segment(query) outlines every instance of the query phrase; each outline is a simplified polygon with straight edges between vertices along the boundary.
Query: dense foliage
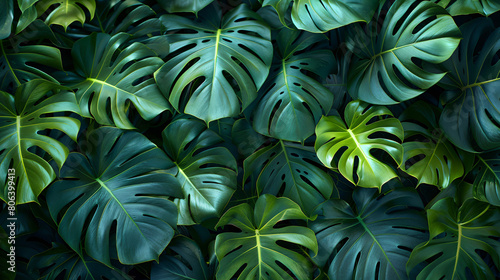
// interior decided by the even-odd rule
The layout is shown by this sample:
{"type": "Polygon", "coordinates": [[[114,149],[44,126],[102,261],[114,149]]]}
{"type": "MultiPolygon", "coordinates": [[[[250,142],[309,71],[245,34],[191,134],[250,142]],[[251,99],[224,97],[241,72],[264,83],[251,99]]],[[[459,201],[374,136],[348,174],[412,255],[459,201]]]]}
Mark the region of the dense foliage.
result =
{"type": "Polygon", "coordinates": [[[0,214],[0,279],[201,279],[297,279],[420,279],[500,279],[500,11],[500,0],[53,0],[1,0],[0,19],[0,173],[2,208],[0,214]]]}

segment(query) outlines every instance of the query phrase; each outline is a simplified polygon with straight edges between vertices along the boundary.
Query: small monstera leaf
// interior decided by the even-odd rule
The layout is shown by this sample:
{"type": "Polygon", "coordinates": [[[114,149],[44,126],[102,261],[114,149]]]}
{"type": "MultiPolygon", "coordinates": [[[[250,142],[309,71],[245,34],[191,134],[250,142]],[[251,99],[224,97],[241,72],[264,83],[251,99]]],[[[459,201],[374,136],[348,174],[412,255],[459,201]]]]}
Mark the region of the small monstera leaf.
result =
{"type": "Polygon", "coordinates": [[[402,140],[404,135],[403,128],[398,119],[392,117],[392,113],[384,106],[372,106],[360,101],[352,101],[346,106],[344,116],[345,121],[338,116],[324,116],[317,125],[316,132],[317,137],[315,147],[318,157],[326,167],[340,170],[341,174],[354,184],[364,187],[381,188],[384,183],[397,176],[393,169],[373,155],[375,149],[385,151],[399,166],[403,158],[403,148],[400,143],[390,138],[402,140]],[[386,138],[388,133],[392,137],[386,138]]]}
{"type": "Polygon", "coordinates": [[[165,154],[144,136],[137,132],[125,131],[115,128],[105,127],[92,131],[88,136],[88,140],[80,142],[84,154],[76,153],[70,154],[60,173],[61,180],[52,184],[47,193],[47,203],[53,220],[57,222],[59,234],[74,251],[79,252],[84,248],[88,255],[105,264],[110,265],[110,248],[116,247],[119,261],[124,264],[135,264],[152,260],[158,261],[159,256],[173,237],[177,219],[177,209],[175,204],[167,198],[171,196],[178,197],[182,195],[178,181],[165,171],[175,166],[165,154]]]}
{"type": "Polygon", "coordinates": [[[256,131],[262,134],[283,140],[294,141],[303,141],[314,133],[314,128],[323,113],[328,113],[333,102],[333,94],[319,82],[306,73],[310,73],[325,78],[332,69],[335,59],[332,52],[328,50],[313,46],[327,38],[321,35],[283,29],[279,34],[277,40],[278,46],[271,69],[271,73],[261,90],[261,96],[254,111],[254,119],[253,124],[256,131]]]}
{"type": "Polygon", "coordinates": [[[132,280],[133,278],[125,274],[125,272],[113,267],[109,267],[87,256],[79,255],[65,244],[55,243],[52,248],[33,256],[30,260],[28,267],[28,271],[39,271],[41,277],[39,279],[47,280],[54,279],[69,279],[92,280],[97,279],[132,280]]]}
{"type": "Polygon", "coordinates": [[[214,1],[215,0],[158,0],[159,5],[168,12],[172,13],[191,12],[196,14],[205,7],[214,1]]]}
{"type": "Polygon", "coordinates": [[[228,210],[220,220],[215,228],[231,225],[239,228],[242,232],[227,232],[218,234],[215,243],[216,255],[220,262],[217,274],[217,280],[228,280],[237,277],[241,279],[312,279],[312,267],[309,261],[305,256],[277,243],[284,242],[303,246],[311,250],[316,254],[318,250],[317,242],[312,230],[301,226],[288,226],[276,228],[277,223],[292,219],[307,220],[307,216],[303,214],[299,206],[287,198],[278,198],[267,194],[259,197],[253,211],[250,205],[246,203],[236,206],[228,210]],[[240,270],[239,276],[235,275],[240,270]]]}
{"type": "Polygon", "coordinates": [[[475,179],[473,183],[473,193],[475,198],[489,203],[496,206],[500,206],[500,150],[485,153],[477,156],[478,162],[473,170],[473,175],[475,179]]]}
{"type": "Polygon", "coordinates": [[[76,95],[84,117],[93,117],[99,124],[108,125],[114,125],[123,129],[135,129],[126,115],[130,104],[134,105],[141,117],[147,120],[151,120],[165,110],[169,109],[169,105],[157,87],[152,75],[164,63],[152,50],[140,43],[133,43],[128,46],[124,44],[130,35],[122,33],[112,36],[102,33],[95,33],[77,41],[74,45],[72,51],[76,74],[69,74],[61,79],[72,88],[77,88],[76,95]],[[108,115],[113,116],[111,120],[108,115]]]}
{"type": "Polygon", "coordinates": [[[412,249],[427,238],[425,217],[422,213],[423,203],[414,189],[398,189],[379,194],[375,190],[356,188],[353,194],[354,205],[350,206],[347,202],[338,199],[330,200],[319,206],[316,213],[320,216],[308,226],[315,232],[320,250],[315,260],[320,267],[327,265],[329,279],[406,279],[405,264],[409,257],[412,249]]]}
{"type": "Polygon", "coordinates": [[[404,171],[418,179],[418,184],[428,184],[437,186],[441,188],[445,188],[455,179],[461,177],[464,173],[464,167],[455,147],[445,136],[441,131],[438,124],[440,113],[439,109],[425,102],[417,101],[404,111],[400,118],[404,129],[405,139],[415,139],[403,142],[404,154],[403,163],[402,167],[404,171]]]}
{"type": "Polygon", "coordinates": [[[330,198],[335,188],[335,185],[331,176],[321,168],[321,163],[318,159],[313,148],[289,142],[279,141],[280,142],[258,150],[244,161],[244,168],[245,172],[244,177],[245,182],[253,173],[255,175],[257,192],[267,194],[277,195],[282,192],[282,196],[287,197],[297,203],[306,214],[310,215],[315,207],[326,200],[330,198]]]}
{"type": "Polygon", "coordinates": [[[258,89],[262,86],[268,74],[272,60],[273,48],[270,38],[270,29],[260,16],[249,9],[246,5],[242,4],[222,17],[220,10],[206,9],[200,13],[197,20],[193,21],[177,15],[163,15],[161,19],[167,29],[171,53],[175,53],[155,74],[155,78],[162,92],[168,97],[170,102],[176,110],[192,115],[207,122],[223,118],[236,116],[256,98],[258,89]]]}
{"type": "Polygon", "coordinates": [[[173,280],[202,279],[213,279],[213,273],[209,268],[201,250],[197,244],[192,240],[183,236],[178,236],[172,240],[167,249],[169,253],[161,255],[159,264],[153,263],[151,274],[151,280],[173,280]]]}
{"type": "Polygon", "coordinates": [[[165,151],[174,162],[177,168],[175,174],[181,185],[184,196],[174,200],[179,209],[178,225],[190,225],[202,222],[211,218],[218,218],[234,192],[236,185],[237,163],[230,151],[223,147],[216,146],[223,140],[214,132],[206,128],[206,124],[196,119],[184,118],[179,118],[168,125],[163,132],[163,143],[165,151]]]}
{"type": "Polygon", "coordinates": [[[54,82],[57,82],[52,76],[40,68],[41,65],[51,67],[58,70],[62,70],[62,62],[60,50],[52,46],[38,45],[20,45],[16,44],[12,45],[7,42],[9,41],[2,40],[0,43],[1,54],[0,52],[0,90],[9,91],[14,90],[22,84],[30,80],[40,78],[54,82]]]}
{"type": "Polygon", "coordinates": [[[0,40],[2,40],[9,37],[11,33],[12,29],[12,24],[14,17],[14,0],[7,0],[3,2],[2,9],[0,9],[0,40]]]}
{"type": "Polygon", "coordinates": [[[419,264],[432,258],[432,261],[427,261],[426,265],[417,276],[417,280],[434,279],[496,279],[490,267],[483,259],[483,252],[491,256],[495,266],[500,269],[499,252],[500,241],[489,237],[500,237],[500,211],[483,202],[472,199],[465,201],[462,206],[458,207],[451,197],[437,201],[427,212],[430,234],[430,240],[415,247],[407,264],[408,273],[419,264]]]}
{"type": "Polygon", "coordinates": [[[500,50],[500,28],[495,28],[493,22],[487,18],[481,18],[469,22],[461,26],[464,39],[450,60],[444,63],[443,67],[448,73],[445,78],[441,81],[440,86],[450,90],[442,95],[443,100],[446,105],[441,116],[440,125],[453,143],[462,149],[472,152],[478,152],[500,148],[500,101],[498,94],[500,87],[500,62],[497,55],[500,50]]]}
{"type": "Polygon", "coordinates": [[[52,8],[46,18],[45,22],[49,25],[55,24],[63,26],[65,30],[72,23],[76,21],[80,22],[83,25],[86,19],[85,10],[81,8],[83,7],[89,11],[90,15],[90,19],[92,19],[94,15],[96,7],[95,0],[39,0],[36,5],[36,8],[39,16],[45,13],[50,8],[55,5],[53,10],[52,8]]]}
{"type": "Polygon", "coordinates": [[[410,99],[419,95],[438,82],[446,73],[436,73],[430,72],[422,68],[421,62],[432,64],[441,63],[450,57],[458,45],[461,37],[460,31],[451,16],[441,7],[429,1],[412,0],[410,1],[396,1],[391,7],[383,22],[383,26],[377,36],[369,36],[377,27],[376,19],[367,27],[370,33],[366,34],[358,27],[352,36],[350,45],[357,58],[352,62],[348,76],[348,91],[354,99],[360,99],[368,103],[386,105],[393,104],[410,99]]]}
{"type": "Polygon", "coordinates": [[[61,131],[75,141],[80,127],[80,122],[74,118],[59,116],[48,117],[44,115],[60,112],[71,112],[78,113],[79,111],[74,94],[66,91],[60,91],[62,87],[44,80],[38,79],[24,84],[18,88],[14,96],[0,90],[0,180],[4,187],[0,193],[0,199],[7,201],[8,188],[7,179],[8,173],[14,173],[17,179],[16,188],[16,203],[21,204],[36,201],[38,196],[55,178],[54,170],[46,160],[29,150],[38,147],[47,152],[60,168],[68,156],[69,152],[68,148],[58,141],[52,138],[38,133],[45,130],[52,129],[61,131]],[[7,172],[11,167],[16,172],[7,172]]]}
{"type": "MultiPolygon", "coordinates": [[[[379,1],[367,0],[293,0],[292,19],[295,26],[300,29],[315,33],[323,33],[333,29],[338,28],[356,22],[365,22],[370,21],[378,6],[379,1]]],[[[280,17],[281,22],[286,25],[284,19],[287,11],[292,0],[260,0],[264,6],[270,5],[274,7],[280,17]]]]}
{"type": "Polygon", "coordinates": [[[451,15],[455,16],[460,15],[466,15],[471,14],[478,13],[484,16],[488,16],[500,10],[500,2],[493,0],[463,0],[459,1],[447,0],[434,0],[434,2],[443,7],[447,9],[451,15]]]}

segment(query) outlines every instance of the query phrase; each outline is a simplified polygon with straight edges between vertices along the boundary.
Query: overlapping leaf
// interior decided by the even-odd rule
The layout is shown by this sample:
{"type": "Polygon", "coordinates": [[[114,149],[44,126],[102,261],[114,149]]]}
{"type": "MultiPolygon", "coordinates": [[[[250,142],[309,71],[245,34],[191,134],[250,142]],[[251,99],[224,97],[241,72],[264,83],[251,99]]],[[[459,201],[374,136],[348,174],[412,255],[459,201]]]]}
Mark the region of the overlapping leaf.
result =
{"type": "Polygon", "coordinates": [[[222,118],[236,116],[256,98],[258,89],[262,86],[268,74],[272,59],[273,49],[270,39],[270,32],[269,28],[258,15],[242,4],[222,17],[220,10],[208,8],[199,13],[198,20],[193,21],[177,15],[165,15],[161,18],[169,33],[167,38],[170,43],[171,52],[175,54],[155,73],[155,78],[161,89],[175,109],[208,122],[222,118]]]}
{"type": "Polygon", "coordinates": [[[86,19],[85,10],[81,8],[84,7],[86,8],[90,14],[90,19],[92,19],[94,15],[96,7],[95,0],[39,0],[36,5],[38,15],[43,15],[46,11],[50,10],[45,20],[45,22],[49,25],[55,24],[63,26],[65,30],[72,23],[76,21],[80,22],[82,25],[86,19]]]}
{"type": "Polygon", "coordinates": [[[418,179],[418,184],[429,184],[437,186],[441,188],[445,188],[454,180],[460,177],[464,174],[464,167],[455,147],[446,137],[441,131],[438,124],[440,113],[439,109],[425,102],[416,102],[406,109],[400,117],[405,133],[405,139],[418,137],[419,139],[403,142],[404,153],[403,164],[403,170],[418,179]]]}
{"type": "Polygon", "coordinates": [[[205,124],[199,120],[187,118],[180,118],[170,123],[163,132],[163,143],[165,151],[175,163],[177,168],[173,171],[182,186],[183,197],[174,200],[179,209],[178,225],[190,225],[202,222],[211,218],[218,218],[231,197],[236,187],[237,162],[227,148],[216,146],[223,141],[216,133],[207,129],[205,124]]]}
{"type": "Polygon", "coordinates": [[[312,147],[281,141],[259,150],[247,158],[244,162],[244,170],[245,168],[244,181],[252,174],[255,174],[257,192],[267,194],[277,195],[282,192],[282,196],[287,197],[297,203],[306,214],[310,215],[315,207],[331,197],[332,193],[337,192],[332,177],[320,167],[321,163],[318,159],[312,147]]]}
{"type": "MultiPolygon", "coordinates": [[[[365,22],[370,21],[378,6],[378,1],[366,0],[361,1],[357,0],[293,0],[292,19],[294,24],[297,28],[316,33],[326,32],[332,29],[338,28],[356,22],[365,22]]],[[[269,5],[273,6],[277,11],[283,24],[286,25],[284,18],[292,0],[260,0],[264,6],[269,5]]]]}
{"type": "Polygon", "coordinates": [[[493,208],[487,204],[473,199],[468,200],[459,208],[452,198],[444,198],[433,205],[427,212],[430,234],[430,239],[416,247],[412,253],[407,266],[408,273],[419,264],[432,258],[418,274],[417,280],[432,279],[496,279],[490,267],[483,259],[483,251],[492,257],[493,263],[498,269],[500,265],[499,247],[500,243],[497,239],[491,238],[500,236],[500,209],[493,208]]]}
{"type": "Polygon", "coordinates": [[[422,213],[423,205],[417,193],[410,189],[402,189],[392,190],[379,195],[375,190],[361,189],[357,188],[353,195],[354,203],[353,207],[343,200],[330,200],[318,207],[317,212],[318,218],[309,225],[315,231],[319,247],[319,252],[315,260],[320,267],[327,266],[329,279],[407,279],[404,265],[408,259],[413,248],[426,239],[426,220],[422,213]]]}
{"type": "Polygon", "coordinates": [[[164,153],[144,136],[136,132],[124,131],[115,128],[105,127],[90,132],[87,140],[80,143],[84,153],[71,153],[60,173],[61,180],[54,183],[47,192],[47,201],[51,216],[58,224],[58,233],[75,252],[82,252],[83,247],[88,255],[101,262],[110,265],[111,248],[115,247],[120,262],[124,264],[134,264],[157,259],[173,237],[177,222],[177,206],[168,197],[181,197],[182,193],[178,181],[165,171],[175,166],[164,153]]]}
{"type": "Polygon", "coordinates": [[[373,155],[374,150],[381,150],[385,152],[399,165],[403,158],[403,146],[397,141],[403,141],[403,128],[399,120],[392,118],[382,118],[393,114],[384,106],[372,106],[360,101],[352,101],[345,107],[344,120],[339,116],[326,116],[321,119],[316,128],[316,140],[315,147],[318,157],[325,166],[339,170],[341,174],[353,183],[363,187],[381,188],[384,183],[397,176],[394,169],[373,155]],[[393,139],[387,137],[384,133],[390,134],[393,139]]]}
{"type": "Polygon", "coordinates": [[[58,82],[45,70],[39,66],[48,66],[62,71],[62,63],[60,50],[54,47],[43,45],[26,45],[10,44],[9,41],[1,40],[0,43],[1,52],[0,59],[0,90],[8,91],[13,90],[22,84],[30,80],[40,78],[54,82],[58,82]]]}
{"type": "Polygon", "coordinates": [[[190,12],[197,13],[205,7],[214,1],[215,0],[158,0],[158,2],[162,8],[163,8],[170,13],[190,12]]]}
{"type": "Polygon", "coordinates": [[[477,13],[488,16],[500,10],[500,2],[493,0],[464,0],[460,1],[446,0],[435,0],[432,1],[447,9],[451,15],[455,16],[460,15],[465,15],[477,13]]]}
{"type": "Polygon", "coordinates": [[[325,48],[312,46],[326,38],[322,36],[304,32],[292,31],[284,28],[279,34],[277,38],[278,45],[269,77],[260,92],[260,97],[254,111],[254,119],[253,124],[256,131],[262,134],[283,140],[294,141],[303,141],[314,133],[314,128],[321,116],[322,111],[325,115],[332,105],[334,97],[332,93],[314,78],[310,77],[312,73],[324,79],[333,68],[334,58],[333,54],[325,48]]]}
{"type": "Polygon", "coordinates": [[[280,279],[310,279],[312,275],[312,268],[310,262],[302,255],[276,243],[282,241],[292,244],[304,246],[317,254],[318,246],[313,231],[305,227],[297,226],[289,226],[274,228],[278,222],[293,219],[307,220],[307,216],[302,213],[299,206],[287,198],[278,198],[267,194],[259,197],[253,210],[248,203],[241,204],[228,210],[220,220],[216,227],[222,227],[228,225],[236,226],[242,232],[227,232],[217,235],[215,247],[217,256],[220,262],[217,274],[217,280],[228,280],[237,277],[241,279],[265,279],[269,280],[280,279]],[[234,275],[239,271],[239,275],[234,275]]]}
{"type": "Polygon", "coordinates": [[[474,175],[473,189],[474,197],[478,199],[489,203],[496,206],[500,206],[500,151],[496,150],[491,152],[482,154],[477,156],[478,162],[474,169],[472,174],[474,175]]]}
{"type": "Polygon", "coordinates": [[[439,85],[449,90],[442,95],[443,101],[446,105],[440,119],[440,125],[453,143],[462,149],[473,152],[477,152],[499,148],[500,144],[500,100],[497,95],[500,88],[500,62],[498,55],[500,48],[500,28],[495,28],[492,21],[486,18],[480,18],[467,23],[461,26],[464,39],[455,53],[442,67],[449,72],[439,85]]]}
{"type": "Polygon", "coordinates": [[[134,129],[128,118],[127,113],[129,106],[133,104],[141,116],[146,120],[150,120],[171,107],[161,93],[152,77],[153,73],[162,65],[163,61],[149,48],[142,44],[137,42],[127,46],[125,41],[130,37],[123,32],[113,36],[102,33],[95,33],[75,42],[72,52],[76,73],[66,72],[67,76],[60,77],[71,87],[77,89],[76,94],[83,116],[92,117],[100,124],[107,125],[114,125],[123,129],[134,129]]]}
{"type": "Polygon", "coordinates": [[[8,173],[14,173],[17,179],[16,190],[16,203],[21,204],[36,201],[38,196],[55,178],[54,170],[49,163],[31,150],[34,147],[39,147],[49,154],[60,168],[68,156],[68,148],[58,141],[41,133],[49,129],[55,129],[63,132],[76,141],[77,134],[81,123],[73,118],[61,116],[47,116],[45,115],[60,112],[79,112],[74,94],[67,91],[59,92],[63,87],[37,78],[19,87],[14,96],[0,90],[0,180],[4,187],[0,193],[0,199],[7,201],[8,186],[7,181],[8,173]],[[7,172],[11,168],[15,169],[15,172],[7,172]]]}
{"type": "Polygon", "coordinates": [[[419,95],[438,82],[445,74],[444,72],[438,73],[431,72],[422,68],[421,61],[432,64],[436,64],[444,61],[450,57],[458,45],[461,37],[460,31],[451,16],[441,7],[429,1],[410,0],[412,1],[396,1],[391,7],[383,22],[381,29],[373,37],[372,32],[377,32],[376,20],[367,27],[368,33],[362,31],[360,27],[354,29],[349,45],[357,57],[351,64],[348,77],[348,91],[354,99],[359,99],[374,104],[393,104],[410,99],[419,95]]]}

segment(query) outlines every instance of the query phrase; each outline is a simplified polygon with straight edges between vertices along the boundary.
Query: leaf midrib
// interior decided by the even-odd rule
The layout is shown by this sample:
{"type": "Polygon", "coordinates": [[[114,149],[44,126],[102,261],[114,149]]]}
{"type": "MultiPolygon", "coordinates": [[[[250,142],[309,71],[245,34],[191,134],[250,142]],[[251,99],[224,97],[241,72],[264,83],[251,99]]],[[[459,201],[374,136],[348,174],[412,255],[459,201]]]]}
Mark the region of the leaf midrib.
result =
{"type": "Polygon", "coordinates": [[[390,265],[396,274],[397,278],[400,279],[401,279],[396,269],[390,260],[385,251],[374,235],[364,222],[362,218],[358,215],[356,218],[361,226],[364,228],[365,232],[366,232],[371,236],[374,241],[378,246],[384,255],[390,265]]]}
{"type": "Polygon", "coordinates": [[[95,180],[99,183],[101,187],[107,191],[110,195],[122,209],[123,211],[132,222],[137,228],[142,237],[146,240],[147,240],[145,236],[143,235],[142,231],[139,227],[135,221],[130,215],[123,205],[122,204],[114,194],[111,189],[108,188],[102,180],[99,179],[101,178],[95,178],[95,180]]]}
{"type": "Polygon", "coordinates": [[[12,75],[14,78],[17,85],[18,86],[22,85],[21,84],[14,72],[14,70],[11,65],[9,61],[6,53],[4,49],[3,43],[0,39],[0,46],[2,53],[3,56],[8,66],[10,71],[11,71],[12,75]]]}

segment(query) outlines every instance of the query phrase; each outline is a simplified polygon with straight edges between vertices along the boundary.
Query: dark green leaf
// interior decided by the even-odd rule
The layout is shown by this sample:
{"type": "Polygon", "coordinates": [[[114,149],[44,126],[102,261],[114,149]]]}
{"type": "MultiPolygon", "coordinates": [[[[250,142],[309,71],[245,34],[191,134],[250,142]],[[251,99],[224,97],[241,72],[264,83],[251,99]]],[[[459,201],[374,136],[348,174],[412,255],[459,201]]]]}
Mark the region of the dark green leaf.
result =
{"type": "Polygon", "coordinates": [[[61,180],[54,183],[48,190],[47,201],[52,218],[58,223],[59,234],[74,251],[81,252],[81,241],[88,255],[101,262],[110,265],[109,243],[116,241],[116,249],[120,262],[124,264],[134,264],[154,260],[158,261],[158,257],[173,237],[177,219],[177,209],[174,203],[167,199],[171,196],[176,197],[182,196],[180,186],[176,179],[165,171],[175,166],[165,154],[144,136],[136,132],[127,132],[116,128],[104,127],[93,131],[88,135],[87,140],[80,143],[84,153],[71,153],[60,173],[61,180]]]}

